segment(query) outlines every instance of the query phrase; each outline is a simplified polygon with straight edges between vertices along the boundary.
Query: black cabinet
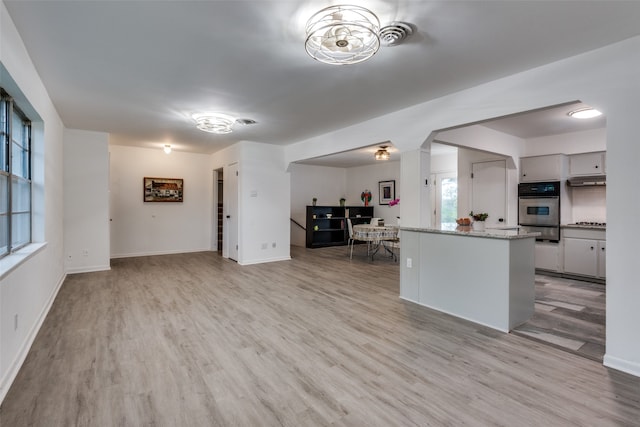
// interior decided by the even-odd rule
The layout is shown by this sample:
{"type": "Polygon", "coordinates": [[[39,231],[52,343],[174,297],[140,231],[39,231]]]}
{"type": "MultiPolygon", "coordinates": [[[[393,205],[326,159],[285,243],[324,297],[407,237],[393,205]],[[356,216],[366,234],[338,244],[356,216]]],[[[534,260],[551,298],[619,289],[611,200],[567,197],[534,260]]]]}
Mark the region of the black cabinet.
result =
{"type": "Polygon", "coordinates": [[[347,244],[348,238],[348,229],[346,219],[351,218],[352,224],[369,223],[373,215],[373,207],[355,206],[307,206],[306,211],[306,247],[310,248],[328,246],[343,245],[347,244]]]}

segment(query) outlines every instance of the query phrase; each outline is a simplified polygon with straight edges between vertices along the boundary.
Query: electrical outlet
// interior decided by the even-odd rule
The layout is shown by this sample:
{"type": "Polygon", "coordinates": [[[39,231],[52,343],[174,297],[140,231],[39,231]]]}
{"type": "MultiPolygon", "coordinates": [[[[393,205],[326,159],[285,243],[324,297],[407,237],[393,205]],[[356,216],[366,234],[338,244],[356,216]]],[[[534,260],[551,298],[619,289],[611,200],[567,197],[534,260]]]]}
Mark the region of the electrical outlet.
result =
{"type": "Polygon", "coordinates": [[[412,268],[412,258],[407,258],[406,261],[406,267],[408,268],[412,268]]]}
{"type": "Polygon", "coordinates": [[[267,243],[262,243],[261,248],[263,249],[261,250],[266,250],[268,245],[267,243]]]}
{"type": "Polygon", "coordinates": [[[90,252],[86,249],[85,248],[82,252],[82,256],[84,257],[88,257],[89,253],[90,252]]]}
{"type": "Polygon", "coordinates": [[[276,242],[273,242],[272,244],[272,248],[276,248],[276,242]]]}

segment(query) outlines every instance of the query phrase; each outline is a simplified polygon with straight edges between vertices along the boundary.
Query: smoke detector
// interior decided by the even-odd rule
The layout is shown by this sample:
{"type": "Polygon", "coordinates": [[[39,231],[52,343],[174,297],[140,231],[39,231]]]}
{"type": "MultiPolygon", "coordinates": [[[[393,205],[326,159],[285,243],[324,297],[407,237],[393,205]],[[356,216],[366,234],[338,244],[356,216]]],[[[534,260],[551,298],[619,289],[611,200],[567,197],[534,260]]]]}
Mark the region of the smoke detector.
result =
{"type": "Polygon", "coordinates": [[[412,35],[413,29],[410,24],[403,22],[393,22],[388,25],[381,28],[379,32],[380,40],[383,45],[388,47],[395,46],[400,44],[407,38],[412,35]]]}

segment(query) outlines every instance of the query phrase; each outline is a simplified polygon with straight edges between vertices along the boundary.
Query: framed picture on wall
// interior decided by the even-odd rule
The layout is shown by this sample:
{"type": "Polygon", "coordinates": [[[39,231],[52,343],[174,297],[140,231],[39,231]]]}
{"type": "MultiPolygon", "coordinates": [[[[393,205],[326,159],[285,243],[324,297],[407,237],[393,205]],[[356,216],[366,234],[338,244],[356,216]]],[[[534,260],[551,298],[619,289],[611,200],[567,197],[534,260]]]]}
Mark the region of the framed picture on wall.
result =
{"type": "Polygon", "coordinates": [[[386,181],[379,181],[379,205],[389,205],[389,202],[395,199],[395,180],[390,180],[386,181]]]}
{"type": "Polygon", "coordinates": [[[183,179],[167,178],[162,178],[144,177],[143,186],[143,192],[144,202],[183,202],[183,179]]]}

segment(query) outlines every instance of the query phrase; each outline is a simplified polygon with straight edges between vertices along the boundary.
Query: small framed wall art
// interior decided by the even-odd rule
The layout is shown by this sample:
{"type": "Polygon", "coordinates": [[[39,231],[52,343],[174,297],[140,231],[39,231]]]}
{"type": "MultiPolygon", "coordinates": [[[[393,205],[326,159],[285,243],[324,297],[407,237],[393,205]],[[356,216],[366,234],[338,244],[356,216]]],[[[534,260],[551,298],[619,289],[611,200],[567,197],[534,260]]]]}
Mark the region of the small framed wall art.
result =
{"type": "Polygon", "coordinates": [[[379,181],[379,205],[389,205],[389,202],[395,199],[395,180],[390,180],[386,181],[379,181]]]}
{"type": "Polygon", "coordinates": [[[183,179],[169,178],[164,178],[144,177],[143,186],[143,192],[144,202],[183,202],[183,179]]]}

